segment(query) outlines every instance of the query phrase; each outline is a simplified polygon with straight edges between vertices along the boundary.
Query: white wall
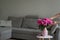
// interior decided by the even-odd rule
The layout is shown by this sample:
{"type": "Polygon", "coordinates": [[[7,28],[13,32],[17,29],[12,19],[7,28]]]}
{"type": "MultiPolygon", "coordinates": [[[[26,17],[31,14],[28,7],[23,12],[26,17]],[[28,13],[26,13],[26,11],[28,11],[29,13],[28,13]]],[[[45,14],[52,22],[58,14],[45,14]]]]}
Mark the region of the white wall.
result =
{"type": "Polygon", "coordinates": [[[0,2],[0,18],[1,16],[1,0],[0,2]]]}
{"type": "Polygon", "coordinates": [[[0,0],[0,19],[7,19],[8,16],[19,16],[32,15],[32,14],[35,15],[39,15],[41,17],[50,17],[54,15],[59,12],[60,12],[60,0],[0,0]]]}

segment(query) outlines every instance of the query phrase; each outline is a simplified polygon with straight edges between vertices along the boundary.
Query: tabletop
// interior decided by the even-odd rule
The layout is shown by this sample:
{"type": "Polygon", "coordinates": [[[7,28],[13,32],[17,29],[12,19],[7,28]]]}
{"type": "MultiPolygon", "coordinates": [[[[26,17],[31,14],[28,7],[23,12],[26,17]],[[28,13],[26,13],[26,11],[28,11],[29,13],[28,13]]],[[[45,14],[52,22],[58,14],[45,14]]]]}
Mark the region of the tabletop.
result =
{"type": "Polygon", "coordinates": [[[50,35],[44,36],[37,35],[37,38],[52,38],[54,37],[50,35]]]}

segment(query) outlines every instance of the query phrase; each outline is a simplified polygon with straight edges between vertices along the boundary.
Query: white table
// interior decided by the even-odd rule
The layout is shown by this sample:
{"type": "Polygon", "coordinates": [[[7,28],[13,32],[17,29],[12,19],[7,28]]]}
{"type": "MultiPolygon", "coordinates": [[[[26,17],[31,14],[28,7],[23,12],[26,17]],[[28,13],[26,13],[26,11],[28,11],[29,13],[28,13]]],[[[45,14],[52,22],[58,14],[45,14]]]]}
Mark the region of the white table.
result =
{"type": "Polygon", "coordinates": [[[37,38],[39,38],[39,40],[44,40],[44,38],[49,38],[47,39],[51,40],[49,39],[54,37],[50,35],[45,36],[41,36],[37,35],[37,38]]]}

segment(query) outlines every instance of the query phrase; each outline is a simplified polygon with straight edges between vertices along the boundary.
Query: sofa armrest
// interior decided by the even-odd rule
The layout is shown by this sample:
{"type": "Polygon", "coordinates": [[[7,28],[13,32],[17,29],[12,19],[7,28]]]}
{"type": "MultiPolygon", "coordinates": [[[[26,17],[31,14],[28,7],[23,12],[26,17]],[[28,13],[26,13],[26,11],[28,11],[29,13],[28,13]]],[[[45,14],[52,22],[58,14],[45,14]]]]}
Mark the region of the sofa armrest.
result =
{"type": "Polygon", "coordinates": [[[60,26],[57,28],[60,29],[60,26]]]}
{"type": "Polygon", "coordinates": [[[57,23],[56,25],[54,25],[51,29],[51,34],[54,34],[59,26],[58,25],[57,23]]]}
{"type": "Polygon", "coordinates": [[[60,27],[58,27],[56,31],[55,36],[56,40],[60,40],[60,27]]]}

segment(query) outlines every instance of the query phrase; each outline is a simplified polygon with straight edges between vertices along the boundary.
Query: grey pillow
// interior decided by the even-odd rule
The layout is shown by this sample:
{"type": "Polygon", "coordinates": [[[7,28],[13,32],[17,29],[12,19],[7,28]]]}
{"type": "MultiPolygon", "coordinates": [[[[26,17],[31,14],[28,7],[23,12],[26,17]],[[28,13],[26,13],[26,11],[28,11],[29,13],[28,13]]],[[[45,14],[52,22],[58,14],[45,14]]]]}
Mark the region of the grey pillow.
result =
{"type": "Polygon", "coordinates": [[[51,29],[51,34],[53,34],[56,30],[58,28],[58,24],[54,25],[51,29]]]}
{"type": "Polygon", "coordinates": [[[25,18],[23,23],[22,28],[34,29],[38,29],[37,19],[25,18]]]}
{"type": "Polygon", "coordinates": [[[12,20],[12,27],[20,28],[22,23],[23,18],[21,17],[8,17],[8,20],[12,20]]]}

